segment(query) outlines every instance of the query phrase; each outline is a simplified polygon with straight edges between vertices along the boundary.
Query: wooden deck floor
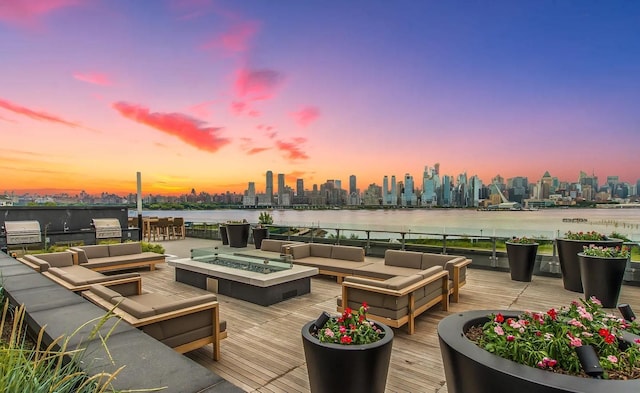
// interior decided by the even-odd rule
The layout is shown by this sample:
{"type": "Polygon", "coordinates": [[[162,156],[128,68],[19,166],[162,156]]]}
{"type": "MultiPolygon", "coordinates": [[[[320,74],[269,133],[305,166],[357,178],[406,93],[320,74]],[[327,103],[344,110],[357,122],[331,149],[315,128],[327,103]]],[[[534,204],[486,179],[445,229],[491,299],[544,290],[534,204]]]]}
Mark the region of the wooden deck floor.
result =
{"type": "MultiPolygon", "coordinates": [[[[335,314],[336,301],[341,287],[331,278],[319,277],[312,279],[310,294],[265,307],[220,295],[221,315],[228,323],[228,338],[221,343],[221,361],[213,362],[211,345],[185,354],[248,392],[309,392],[309,386],[300,332],[303,324],[316,318],[323,310],[335,314]]],[[[511,282],[508,273],[469,269],[466,287],[461,288],[460,303],[452,303],[449,311],[445,312],[436,306],[419,317],[416,322],[416,334],[408,335],[405,328],[396,329],[387,387],[387,392],[447,392],[436,330],[439,321],[450,313],[481,309],[504,309],[545,311],[549,308],[564,305],[577,298],[579,294],[564,290],[560,279],[534,276],[532,283],[511,282]]],[[[202,293],[202,290],[174,281],[174,269],[166,264],[160,264],[154,272],[143,272],[143,289],[184,298],[202,293]]],[[[212,245],[211,241],[176,241],[164,243],[168,253],[186,257],[193,246],[212,245]]],[[[640,308],[640,287],[623,286],[620,300],[640,308]]]]}

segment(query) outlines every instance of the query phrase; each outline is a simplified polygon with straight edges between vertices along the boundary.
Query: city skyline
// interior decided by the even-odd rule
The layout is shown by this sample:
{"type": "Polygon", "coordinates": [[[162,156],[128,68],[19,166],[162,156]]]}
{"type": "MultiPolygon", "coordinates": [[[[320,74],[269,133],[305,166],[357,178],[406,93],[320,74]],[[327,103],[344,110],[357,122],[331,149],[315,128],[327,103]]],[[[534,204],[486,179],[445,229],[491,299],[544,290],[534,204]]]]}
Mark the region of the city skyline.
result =
{"type": "Polygon", "coordinates": [[[355,173],[360,191],[372,183],[380,184],[383,176],[412,174],[419,186],[424,162],[442,163],[444,175],[475,174],[487,185],[493,176],[540,178],[546,170],[563,181],[576,182],[580,170],[603,179],[614,175],[633,185],[640,178],[635,157],[640,141],[640,114],[636,108],[640,98],[640,46],[639,3],[622,1],[559,3],[551,0],[511,2],[365,1],[282,1],[274,3],[195,0],[138,1],[112,0],[15,0],[0,7],[0,87],[0,131],[3,147],[1,189],[18,193],[136,193],[136,172],[141,172],[144,194],[181,195],[194,189],[212,193],[243,192],[251,180],[264,191],[265,170],[285,174],[291,188],[299,177],[308,186],[339,178],[345,189],[350,187],[349,176],[355,173]]]}

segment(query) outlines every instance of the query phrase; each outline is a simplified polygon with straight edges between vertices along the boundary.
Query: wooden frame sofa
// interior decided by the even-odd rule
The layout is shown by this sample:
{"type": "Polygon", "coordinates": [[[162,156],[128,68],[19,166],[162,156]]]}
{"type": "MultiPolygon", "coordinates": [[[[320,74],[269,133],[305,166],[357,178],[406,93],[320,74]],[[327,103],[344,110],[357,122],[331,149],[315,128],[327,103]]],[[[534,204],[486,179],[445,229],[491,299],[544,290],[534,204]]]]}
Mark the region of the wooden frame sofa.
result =
{"type": "Polygon", "coordinates": [[[306,243],[287,246],[286,253],[291,255],[293,259],[293,263],[318,268],[320,274],[335,276],[340,284],[345,277],[353,275],[355,270],[371,263],[365,261],[365,252],[363,248],[352,246],[334,245],[318,243],[306,243]]]}
{"type": "Polygon", "coordinates": [[[436,304],[440,303],[444,311],[448,310],[449,304],[449,287],[448,272],[438,265],[407,276],[397,276],[383,280],[371,278],[351,276],[345,277],[342,283],[342,297],[338,299],[337,311],[342,312],[344,306],[356,309],[366,302],[368,306],[368,318],[384,323],[392,327],[398,328],[406,324],[408,325],[408,333],[413,334],[415,330],[415,318],[436,304]]]}
{"type": "Polygon", "coordinates": [[[111,275],[106,275],[75,264],[74,261],[75,255],[71,252],[66,251],[62,252],[39,254],[29,254],[17,260],[37,271],[70,291],[77,292],[87,290],[91,285],[96,284],[117,288],[124,291],[141,291],[141,278],[139,273],[127,273],[111,275]]]}
{"type": "Polygon", "coordinates": [[[459,296],[460,288],[466,284],[466,270],[468,265],[472,263],[472,260],[462,256],[415,252],[413,251],[386,250],[383,261],[373,263],[365,265],[354,270],[353,275],[379,279],[386,279],[397,276],[407,276],[412,275],[419,271],[435,266],[440,266],[449,273],[451,301],[455,302],[459,302],[459,296]]]}
{"type": "Polygon", "coordinates": [[[152,252],[142,252],[142,247],[140,242],[129,242],[124,243],[97,245],[92,245],[73,247],[68,249],[76,254],[76,264],[87,267],[95,271],[103,271],[127,269],[149,266],[150,270],[155,270],[156,264],[165,262],[165,255],[152,252]]]}
{"type": "Polygon", "coordinates": [[[181,353],[187,352],[209,344],[213,344],[213,360],[220,360],[220,341],[227,337],[225,321],[220,322],[219,305],[215,294],[207,294],[187,299],[175,299],[156,293],[129,292],[114,290],[101,285],[92,285],[89,290],[82,293],[83,297],[106,310],[111,310],[123,320],[140,329],[152,337],[181,353]]]}

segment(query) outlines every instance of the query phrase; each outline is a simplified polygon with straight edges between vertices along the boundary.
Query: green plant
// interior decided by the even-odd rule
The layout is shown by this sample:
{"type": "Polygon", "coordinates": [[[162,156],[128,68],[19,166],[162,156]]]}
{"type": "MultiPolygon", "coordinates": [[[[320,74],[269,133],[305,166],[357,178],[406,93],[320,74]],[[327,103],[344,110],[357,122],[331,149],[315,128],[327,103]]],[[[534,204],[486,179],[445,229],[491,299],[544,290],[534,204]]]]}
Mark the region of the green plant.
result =
{"type": "Polygon", "coordinates": [[[567,231],[565,234],[565,238],[571,240],[589,240],[598,241],[607,240],[607,237],[605,235],[595,231],[583,232],[577,232],[567,231]]]}
{"type": "Polygon", "coordinates": [[[636,339],[635,343],[621,344],[621,332],[640,333],[640,324],[636,321],[629,323],[623,319],[604,311],[599,301],[593,297],[587,300],[574,301],[567,307],[549,310],[545,313],[527,312],[515,318],[508,318],[499,313],[490,315],[490,321],[479,327],[481,331],[473,338],[479,346],[494,354],[521,364],[561,373],[581,376],[581,366],[575,350],[577,346],[592,345],[597,352],[602,367],[605,371],[605,378],[616,379],[638,378],[640,370],[640,345],[640,339],[636,339]]]}
{"type": "Polygon", "coordinates": [[[611,238],[623,240],[623,242],[631,242],[631,239],[630,239],[624,235],[617,232],[612,232],[609,236],[609,238],[611,238]]]}
{"type": "Polygon", "coordinates": [[[146,242],[141,242],[141,246],[142,252],[154,252],[160,254],[164,254],[165,250],[163,246],[159,244],[150,243],[146,242]]]}
{"type": "Polygon", "coordinates": [[[271,214],[268,212],[265,211],[261,212],[259,216],[258,221],[260,225],[272,225],[273,223],[273,218],[271,214]]]}
{"type": "Polygon", "coordinates": [[[532,244],[536,243],[535,239],[530,238],[526,237],[514,237],[510,239],[506,242],[512,243],[519,244],[532,244]]]}
{"type": "Polygon", "coordinates": [[[625,246],[621,247],[618,246],[614,247],[608,247],[598,246],[591,244],[593,245],[585,246],[583,248],[582,254],[588,256],[600,257],[607,258],[629,258],[630,254],[629,248],[625,246]]]}
{"type": "Polygon", "coordinates": [[[347,306],[341,316],[331,318],[325,323],[324,327],[318,330],[317,336],[320,342],[348,345],[366,344],[378,341],[384,336],[384,332],[372,321],[366,319],[366,314],[368,307],[365,302],[358,310],[353,310],[347,306]]]}

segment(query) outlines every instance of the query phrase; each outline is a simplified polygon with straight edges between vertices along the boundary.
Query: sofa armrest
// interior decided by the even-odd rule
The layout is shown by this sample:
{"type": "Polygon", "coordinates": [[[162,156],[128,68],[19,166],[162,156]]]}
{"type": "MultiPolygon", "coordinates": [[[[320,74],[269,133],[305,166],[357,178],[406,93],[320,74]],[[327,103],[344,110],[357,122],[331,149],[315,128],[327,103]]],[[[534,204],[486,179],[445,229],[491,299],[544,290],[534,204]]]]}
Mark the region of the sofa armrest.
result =
{"type": "Polygon", "coordinates": [[[72,247],[68,249],[68,251],[73,252],[75,256],[74,259],[74,263],[77,264],[81,264],[88,263],[88,259],[85,250],[81,248],[77,247],[72,247]]]}
{"type": "Polygon", "coordinates": [[[18,259],[25,264],[35,270],[39,272],[44,272],[48,271],[51,266],[48,262],[36,257],[36,256],[28,254],[23,257],[18,259]]]}
{"type": "MultiPolygon", "coordinates": [[[[444,270],[440,270],[440,271],[429,276],[416,281],[400,289],[392,289],[388,288],[384,281],[380,281],[359,277],[354,282],[353,277],[346,277],[342,284],[343,288],[343,300],[345,297],[345,288],[351,288],[374,292],[382,294],[401,297],[417,290],[431,283],[441,280],[443,281],[443,286],[447,288],[446,291],[448,291],[448,272],[444,270]]],[[[421,277],[421,275],[415,275],[421,277]]]]}

